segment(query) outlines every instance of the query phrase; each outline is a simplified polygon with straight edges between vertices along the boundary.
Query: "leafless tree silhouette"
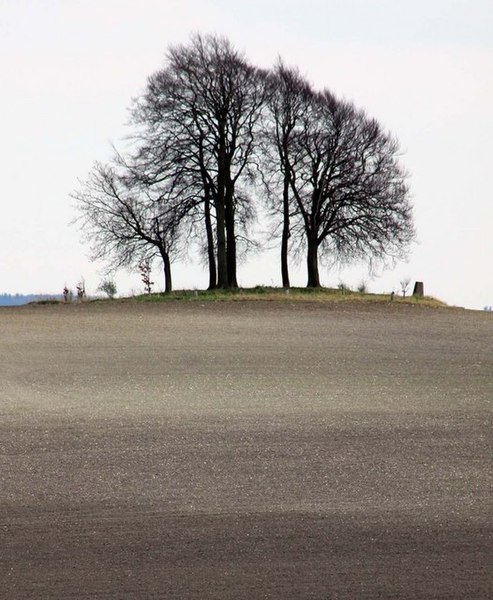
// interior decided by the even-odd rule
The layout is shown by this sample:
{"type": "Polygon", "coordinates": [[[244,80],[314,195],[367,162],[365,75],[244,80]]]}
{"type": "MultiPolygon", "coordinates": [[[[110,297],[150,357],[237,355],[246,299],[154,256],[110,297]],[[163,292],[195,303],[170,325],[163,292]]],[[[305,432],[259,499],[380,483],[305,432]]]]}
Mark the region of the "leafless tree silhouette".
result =
{"type": "MultiPolygon", "coordinates": [[[[320,93],[314,93],[298,74],[281,66],[277,71],[280,90],[278,97],[270,101],[275,124],[273,140],[278,151],[277,167],[283,178],[282,204],[285,224],[289,213],[292,224],[290,229],[304,232],[294,241],[305,246],[308,277],[308,287],[320,287],[319,254],[342,259],[352,259],[365,257],[380,258],[403,253],[413,238],[414,232],[405,171],[398,164],[398,144],[378,123],[346,101],[340,100],[327,90],[320,93]],[[294,87],[294,93],[286,87],[286,81],[294,87]],[[293,119],[294,108],[297,119],[293,119]]],[[[270,170],[277,168],[271,164],[270,170]]]]}
{"type": "Polygon", "coordinates": [[[93,259],[104,259],[113,268],[138,264],[148,258],[158,255],[163,261],[166,293],[172,290],[171,266],[172,257],[180,251],[179,235],[183,206],[183,198],[177,203],[172,188],[159,187],[159,195],[153,197],[148,189],[128,185],[124,176],[120,176],[113,167],[96,164],[80,191],[73,194],[79,211],[79,220],[91,246],[93,259]]]}
{"type": "Polygon", "coordinates": [[[195,35],[189,44],[174,47],[169,50],[165,68],[150,76],[146,92],[133,109],[134,124],[141,127],[140,137],[141,145],[139,158],[154,168],[153,179],[159,179],[161,170],[167,167],[160,161],[160,149],[164,143],[166,150],[172,147],[173,166],[180,165],[183,175],[196,190],[202,201],[210,270],[210,287],[213,287],[217,267],[217,287],[237,287],[237,238],[236,227],[238,219],[246,231],[252,210],[248,184],[255,175],[253,150],[256,142],[255,133],[265,98],[265,86],[259,70],[249,65],[245,59],[225,38],[195,35]],[[212,219],[215,219],[215,237],[212,230],[212,219]],[[216,261],[214,265],[214,240],[216,244],[216,261]]]}
{"type": "Polygon", "coordinates": [[[188,44],[170,47],[163,68],[149,77],[145,91],[132,105],[130,148],[107,165],[97,164],[80,191],[75,194],[81,220],[95,258],[109,259],[112,267],[133,264],[158,254],[163,262],[167,292],[171,289],[171,260],[194,244],[205,250],[209,267],[209,287],[237,288],[237,258],[241,251],[253,244],[249,233],[259,205],[258,189],[267,190],[268,205],[281,231],[281,270],[283,287],[289,287],[289,251],[306,252],[308,287],[320,287],[319,259],[381,259],[404,254],[415,235],[405,173],[399,163],[398,143],[373,119],[327,90],[318,93],[296,69],[286,67],[280,59],[271,73],[254,67],[223,37],[194,35],[188,44]],[[263,189],[256,185],[261,176],[263,189]]]}

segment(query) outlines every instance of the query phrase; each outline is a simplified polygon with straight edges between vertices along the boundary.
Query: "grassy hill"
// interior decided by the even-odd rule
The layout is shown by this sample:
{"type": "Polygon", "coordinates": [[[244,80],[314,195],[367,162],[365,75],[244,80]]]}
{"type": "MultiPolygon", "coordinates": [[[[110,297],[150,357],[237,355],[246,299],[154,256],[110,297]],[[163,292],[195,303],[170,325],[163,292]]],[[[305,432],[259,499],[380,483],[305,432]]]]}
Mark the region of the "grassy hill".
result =
{"type": "Polygon", "coordinates": [[[121,298],[117,301],[160,302],[183,300],[188,301],[212,301],[216,302],[241,301],[274,301],[297,302],[336,303],[345,302],[417,304],[432,307],[444,307],[448,305],[430,296],[419,297],[411,296],[403,298],[397,295],[368,293],[352,291],[347,289],[329,288],[310,289],[306,288],[294,288],[286,289],[271,287],[258,286],[253,288],[241,288],[233,290],[179,290],[168,294],[156,293],[139,295],[128,298],[121,298]]]}

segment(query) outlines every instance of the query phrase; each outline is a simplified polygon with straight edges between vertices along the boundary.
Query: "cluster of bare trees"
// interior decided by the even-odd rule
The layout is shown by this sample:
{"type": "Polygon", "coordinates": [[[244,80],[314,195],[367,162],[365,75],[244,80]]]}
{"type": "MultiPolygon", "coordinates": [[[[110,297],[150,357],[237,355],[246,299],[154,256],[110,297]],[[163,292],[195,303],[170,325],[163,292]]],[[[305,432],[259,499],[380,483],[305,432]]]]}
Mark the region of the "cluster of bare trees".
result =
{"type": "Polygon", "coordinates": [[[273,232],[280,232],[282,284],[289,287],[289,251],[305,251],[309,286],[320,286],[318,267],[321,256],[342,259],[382,257],[405,252],[414,234],[405,173],[398,163],[398,143],[362,111],[328,91],[316,92],[297,70],[278,64],[271,72],[254,67],[225,38],[196,35],[188,44],[170,48],[164,68],[150,77],[145,92],[131,107],[132,134],[129,152],[116,155],[111,165],[97,164],[75,196],[83,229],[92,247],[92,257],[107,260],[112,268],[134,264],[160,256],[164,267],[166,291],[171,291],[171,262],[196,244],[206,256],[209,272],[209,288],[237,288],[237,257],[253,243],[249,235],[261,201],[270,211],[273,232]]]}

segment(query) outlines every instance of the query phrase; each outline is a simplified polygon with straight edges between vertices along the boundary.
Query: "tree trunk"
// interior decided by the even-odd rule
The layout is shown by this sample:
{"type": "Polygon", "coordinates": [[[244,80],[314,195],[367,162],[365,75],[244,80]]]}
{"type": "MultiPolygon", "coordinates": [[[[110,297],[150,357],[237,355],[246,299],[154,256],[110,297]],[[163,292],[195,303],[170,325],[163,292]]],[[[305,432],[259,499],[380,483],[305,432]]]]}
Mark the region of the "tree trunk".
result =
{"type": "Polygon", "coordinates": [[[215,289],[217,285],[217,277],[216,262],[214,244],[214,239],[211,219],[209,190],[206,190],[204,205],[205,205],[205,221],[207,241],[208,264],[209,268],[209,290],[215,289]]]}
{"type": "Polygon", "coordinates": [[[226,254],[225,220],[224,211],[224,203],[218,198],[216,205],[216,228],[217,250],[217,288],[228,288],[228,278],[226,254]]]}
{"type": "Polygon", "coordinates": [[[318,243],[316,237],[308,235],[307,240],[307,264],[308,280],[307,287],[314,288],[321,287],[320,283],[318,265],[318,243]]]}
{"type": "Polygon", "coordinates": [[[285,176],[284,180],[283,199],[283,225],[281,245],[281,266],[282,282],[283,288],[290,288],[288,260],[288,242],[290,235],[289,208],[289,178],[285,176]]]}
{"type": "Polygon", "coordinates": [[[225,222],[225,187],[226,183],[225,174],[225,158],[224,135],[221,129],[220,135],[221,135],[218,157],[217,192],[215,199],[216,219],[217,261],[217,288],[229,288],[226,237],[225,222]]]}
{"type": "Polygon", "coordinates": [[[229,181],[226,188],[225,203],[225,218],[227,238],[227,258],[228,286],[231,288],[238,288],[237,277],[236,244],[235,227],[234,188],[232,182],[229,181]]]}
{"type": "Polygon", "coordinates": [[[170,261],[169,255],[165,248],[161,247],[160,252],[163,262],[164,269],[165,287],[165,293],[171,293],[172,289],[171,262],[170,261]]]}

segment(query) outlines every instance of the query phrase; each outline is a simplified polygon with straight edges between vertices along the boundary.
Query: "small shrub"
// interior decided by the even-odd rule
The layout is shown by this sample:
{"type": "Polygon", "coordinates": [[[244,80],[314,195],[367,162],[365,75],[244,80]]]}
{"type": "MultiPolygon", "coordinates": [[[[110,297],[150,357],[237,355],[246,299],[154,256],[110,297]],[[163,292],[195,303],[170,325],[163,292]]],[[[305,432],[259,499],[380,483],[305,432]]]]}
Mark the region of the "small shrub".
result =
{"type": "Polygon", "coordinates": [[[152,263],[150,259],[145,259],[138,265],[138,269],[140,273],[142,282],[143,282],[146,295],[152,293],[152,287],[154,283],[151,279],[152,263]]]}
{"type": "Polygon", "coordinates": [[[60,304],[60,300],[55,298],[47,298],[49,299],[45,299],[37,300],[31,303],[31,301],[29,304],[45,305],[49,305],[60,304]]]}
{"type": "Polygon", "coordinates": [[[358,292],[363,293],[367,293],[368,290],[366,281],[362,280],[359,284],[357,288],[358,292]]]}
{"type": "Polygon", "coordinates": [[[411,280],[410,278],[406,278],[402,280],[401,279],[400,284],[402,293],[402,297],[405,298],[406,296],[407,291],[409,287],[411,280]]]}
{"type": "Polygon", "coordinates": [[[81,301],[85,300],[86,296],[85,284],[84,279],[82,279],[76,284],[77,296],[78,300],[81,301]]]}
{"type": "Polygon", "coordinates": [[[349,286],[347,286],[344,282],[340,281],[338,285],[338,289],[340,290],[343,295],[351,291],[349,286]]]}
{"type": "Polygon", "coordinates": [[[117,287],[114,281],[110,279],[104,279],[100,284],[98,288],[98,291],[105,293],[109,299],[113,299],[115,296],[117,292],[117,287]]]}

